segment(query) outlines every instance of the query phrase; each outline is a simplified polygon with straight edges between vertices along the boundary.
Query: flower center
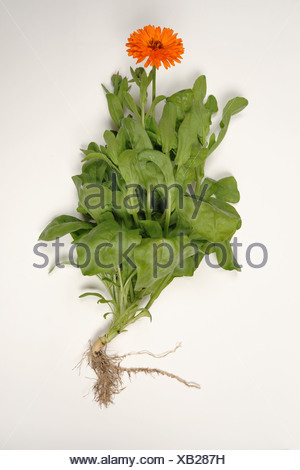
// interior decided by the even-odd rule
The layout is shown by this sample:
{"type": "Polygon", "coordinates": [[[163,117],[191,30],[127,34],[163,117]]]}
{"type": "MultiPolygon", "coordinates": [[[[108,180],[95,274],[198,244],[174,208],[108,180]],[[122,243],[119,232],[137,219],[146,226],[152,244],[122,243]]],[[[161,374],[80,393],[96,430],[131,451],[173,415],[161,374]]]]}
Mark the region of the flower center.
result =
{"type": "Polygon", "coordinates": [[[157,40],[151,39],[148,44],[148,48],[149,47],[154,50],[157,49],[162,49],[163,47],[163,45],[161,41],[157,40]]]}

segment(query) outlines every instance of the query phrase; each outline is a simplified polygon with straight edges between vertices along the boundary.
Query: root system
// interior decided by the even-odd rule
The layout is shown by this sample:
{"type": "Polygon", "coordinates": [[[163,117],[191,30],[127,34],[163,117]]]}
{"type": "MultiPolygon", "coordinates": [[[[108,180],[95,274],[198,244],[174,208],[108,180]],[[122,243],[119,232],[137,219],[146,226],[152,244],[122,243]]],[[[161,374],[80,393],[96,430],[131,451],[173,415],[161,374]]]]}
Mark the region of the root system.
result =
{"type": "Polygon", "coordinates": [[[93,387],[94,397],[95,401],[99,403],[100,406],[107,406],[113,403],[114,396],[120,393],[124,388],[122,379],[124,374],[127,374],[130,379],[133,374],[141,373],[153,375],[154,374],[171,378],[176,380],[188,387],[201,388],[197,383],[189,382],[174,374],[157,368],[139,367],[122,367],[120,364],[125,357],[132,355],[147,354],[156,358],[161,358],[166,356],[171,353],[176,351],[180,346],[180,344],[172,350],[162,354],[156,355],[148,351],[141,351],[134,353],[130,353],[122,356],[114,355],[108,355],[106,351],[106,346],[97,351],[91,346],[88,351],[84,354],[83,359],[87,359],[89,365],[93,370],[97,377],[93,387]]]}

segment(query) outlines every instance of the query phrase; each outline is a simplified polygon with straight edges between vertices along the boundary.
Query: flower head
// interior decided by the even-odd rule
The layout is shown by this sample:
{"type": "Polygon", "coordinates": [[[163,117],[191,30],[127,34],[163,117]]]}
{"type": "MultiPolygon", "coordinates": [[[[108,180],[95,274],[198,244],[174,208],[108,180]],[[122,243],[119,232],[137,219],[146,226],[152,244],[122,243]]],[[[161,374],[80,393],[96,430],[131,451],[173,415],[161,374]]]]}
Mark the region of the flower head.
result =
{"type": "Polygon", "coordinates": [[[181,62],[182,57],[180,56],[184,53],[184,49],[182,39],[178,38],[172,29],[156,27],[149,25],[132,33],[128,39],[128,43],[126,43],[128,55],[136,59],[138,64],[148,57],[144,67],[150,66],[148,65],[154,66],[158,69],[162,63],[166,69],[175,64],[175,62],[181,62]]]}

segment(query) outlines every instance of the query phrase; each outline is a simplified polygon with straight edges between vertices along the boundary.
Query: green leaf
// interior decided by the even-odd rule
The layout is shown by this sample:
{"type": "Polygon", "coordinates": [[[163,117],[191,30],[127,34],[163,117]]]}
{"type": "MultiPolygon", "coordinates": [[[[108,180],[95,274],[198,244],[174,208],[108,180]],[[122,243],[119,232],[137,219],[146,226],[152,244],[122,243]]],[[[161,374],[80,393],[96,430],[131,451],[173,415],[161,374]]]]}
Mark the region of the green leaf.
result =
{"type": "MultiPolygon", "coordinates": [[[[82,237],[82,236],[87,234],[90,230],[91,229],[82,229],[72,232],[71,233],[72,239],[72,244],[77,244],[82,237]]],[[[94,225],[93,226],[94,228],[94,225]]]]}
{"type": "Polygon", "coordinates": [[[94,142],[92,142],[88,144],[88,148],[86,150],[82,149],[81,150],[85,155],[89,155],[91,153],[100,152],[99,146],[94,142]]]}
{"type": "Polygon", "coordinates": [[[198,142],[197,144],[192,145],[191,151],[191,155],[187,163],[189,167],[194,168],[201,166],[200,167],[204,168],[205,161],[208,155],[208,150],[209,149],[201,147],[198,142]]]}
{"type": "MultiPolygon", "coordinates": [[[[138,154],[138,161],[147,163],[151,162],[155,164],[156,170],[159,169],[164,177],[164,181],[168,186],[174,183],[173,167],[170,159],[163,153],[159,151],[153,150],[144,150],[138,154]]],[[[151,180],[147,175],[147,166],[143,172],[144,178],[146,183],[152,183],[156,184],[155,178],[151,180]]],[[[158,174],[156,177],[158,178],[158,174]]]]}
{"type": "Polygon", "coordinates": [[[153,111],[159,102],[160,102],[167,98],[163,95],[158,95],[153,101],[145,117],[145,119],[147,119],[153,111]]]}
{"type": "Polygon", "coordinates": [[[82,183],[94,183],[99,182],[100,184],[103,180],[105,174],[108,167],[107,163],[101,158],[98,158],[98,154],[97,153],[97,157],[90,159],[83,164],[82,169],[82,174],[77,176],[81,179],[82,183]]]}
{"type": "Polygon", "coordinates": [[[193,238],[201,238],[213,242],[221,242],[231,237],[240,226],[241,222],[240,216],[234,208],[225,202],[212,197],[209,198],[205,201],[194,198],[190,196],[185,196],[183,202],[183,208],[177,208],[178,218],[178,227],[189,232],[193,238]]]}
{"type": "Polygon", "coordinates": [[[247,99],[241,97],[237,97],[230,100],[226,105],[223,110],[223,114],[222,119],[220,123],[220,131],[218,135],[217,140],[213,142],[209,149],[208,154],[209,155],[219,146],[226,134],[232,116],[238,113],[244,109],[248,104],[247,99]]]}
{"type": "Polygon", "coordinates": [[[108,315],[110,315],[114,313],[110,311],[111,312],[106,312],[103,316],[104,319],[106,319],[108,315]]]}
{"type": "Polygon", "coordinates": [[[198,101],[202,103],[206,95],[207,86],[206,83],[206,77],[203,75],[202,75],[198,77],[194,83],[192,91],[193,91],[193,93],[195,101],[198,101]]]}
{"type": "Polygon", "coordinates": [[[174,269],[173,275],[174,277],[193,276],[194,273],[197,268],[204,257],[204,253],[201,253],[199,250],[198,253],[188,257],[184,259],[184,264],[182,268],[180,265],[176,266],[175,271],[174,269]]]}
{"type": "Polygon", "coordinates": [[[140,223],[141,227],[145,230],[146,235],[151,238],[162,238],[163,236],[162,228],[158,222],[157,221],[149,220],[141,220],[140,223]]]}
{"type": "Polygon", "coordinates": [[[139,244],[141,240],[141,236],[139,234],[139,230],[131,230],[121,229],[118,223],[112,220],[107,220],[100,223],[85,236],[81,238],[80,243],[77,247],[78,260],[78,264],[81,270],[84,275],[92,275],[101,273],[105,274],[114,273],[117,266],[122,265],[123,268],[131,263],[134,265],[133,252],[133,248],[139,244]],[[130,249],[130,253],[126,251],[130,249]]]}
{"type": "Polygon", "coordinates": [[[97,183],[90,183],[82,185],[78,192],[80,204],[84,208],[86,212],[90,214],[93,219],[97,222],[103,220],[102,215],[108,211],[112,211],[121,216],[125,219],[126,213],[126,209],[123,203],[123,196],[122,192],[115,189],[113,191],[105,185],[97,183]]]}
{"type": "Polygon", "coordinates": [[[80,189],[82,184],[82,180],[81,176],[77,175],[76,175],[72,177],[72,180],[76,188],[77,192],[78,193],[80,189]]]}
{"type": "Polygon", "coordinates": [[[115,303],[111,300],[108,300],[104,298],[103,299],[99,299],[97,302],[97,304],[102,303],[100,304],[111,303],[115,303]]]}
{"type": "Polygon", "coordinates": [[[131,74],[133,78],[133,80],[140,88],[140,83],[142,75],[145,73],[145,69],[143,67],[139,67],[134,70],[132,69],[134,68],[130,67],[131,74]]]}
{"type": "Polygon", "coordinates": [[[140,313],[139,312],[136,316],[135,314],[134,321],[135,321],[143,317],[146,317],[150,318],[151,323],[152,321],[152,316],[149,310],[145,308],[142,308],[138,310],[140,313]]]}
{"type": "Polygon", "coordinates": [[[212,195],[214,195],[217,188],[217,181],[211,178],[206,177],[202,182],[200,186],[199,192],[205,201],[207,202],[212,195]]]}
{"type": "Polygon", "coordinates": [[[87,292],[85,293],[80,295],[79,298],[82,298],[88,296],[95,296],[105,300],[104,296],[101,294],[93,292],[87,292]]]}
{"type": "Polygon", "coordinates": [[[176,107],[176,112],[177,120],[181,121],[184,119],[185,115],[190,109],[192,105],[194,97],[193,95],[193,91],[190,89],[185,89],[187,90],[182,90],[174,94],[167,98],[167,102],[172,102],[176,107]]]}
{"type": "Polygon", "coordinates": [[[194,106],[191,111],[186,115],[178,130],[178,148],[176,157],[175,162],[179,168],[190,158],[192,146],[197,142],[197,137],[199,129],[199,117],[194,106]]]}
{"type": "Polygon", "coordinates": [[[96,158],[104,161],[112,168],[116,170],[118,170],[117,166],[111,161],[109,157],[102,153],[90,153],[81,161],[84,162],[96,158]]]}
{"type": "Polygon", "coordinates": [[[144,71],[141,77],[140,84],[140,92],[139,101],[141,108],[145,107],[145,106],[147,102],[147,98],[148,94],[147,93],[148,83],[148,79],[146,71],[144,71]]]}
{"type": "Polygon", "coordinates": [[[111,280],[112,279],[105,277],[100,278],[104,281],[108,282],[108,283],[117,287],[119,287],[119,285],[115,282],[111,280]]]}
{"type": "Polygon", "coordinates": [[[173,149],[177,149],[177,143],[176,120],[176,105],[172,102],[168,101],[165,105],[163,111],[161,119],[159,123],[159,128],[162,146],[162,150],[166,155],[173,149]]]}
{"type": "Polygon", "coordinates": [[[209,139],[208,149],[211,149],[213,145],[214,145],[216,140],[215,133],[212,133],[209,139]]]}
{"type": "Polygon", "coordinates": [[[229,239],[222,242],[215,244],[209,244],[206,249],[206,255],[215,251],[217,259],[219,265],[225,270],[229,270],[230,271],[234,270],[241,271],[241,269],[236,260],[233,254],[232,248],[229,239]]]}
{"type": "Polygon", "coordinates": [[[178,169],[176,173],[175,178],[176,183],[180,185],[180,188],[182,189],[183,195],[186,191],[189,183],[190,184],[195,178],[195,172],[194,168],[191,168],[187,166],[183,165],[178,169]]]}
{"type": "Polygon", "coordinates": [[[50,223],[46,227],[40,235],[39,240],[51,241],[70,233],[80,229],[93,228],[94,225],[80,220],[75,217],[66,215],[62,215],[57,217],[50,223]]]}
{"type": "Polygon", "coordinates": [[[108,104],[109,111],[112,118],[114,122],[117,127],[120,127],[120,123],[124,116],[124,115],[121,103],[119,97],[114,94],[110,93],[107,93],[106,96],[108,104]]]}
{"type": "Polygon", "coordinates": [[[205,104],[205,108],[207,108],[210,112],[210,116],[218,111],[218,106],[216,98],[212,95],[209,95],[205,104]]]}
{"type": "Polygon", "coordinates": [[[137,281],[135,286],[135,290],[138,290],[142,288],[148,288],[154,285],[159,279],[163,279],[169,274],[173,272],[180,262],[181,258],[185,258],[193,255],[195,251],[193,247],[189,245],[189,240],[187,236],[182,236],[181,238],[179,237],[167,238],[161,238],[157,239],[147,238],[143,239],[140,245],[135,248],[134,253],[135,261],[137,268],[137,281]]]}
{"type": "Polygon", "coordinates": [[[119,168],[124,179],[127,185],[134,185],[143,184],[143,177],[141,180],[140,172],[138,171],[137,160],[137,150],[130,149],[122,152],[119,159],[119,168]]]}
{"type": "Polygon", "coordinates": [[[107,153],[109,157],[113,162],[116,165],[118,165],[119,156],[120,152],[121,154],[122,148],[120,148],[120,143],[117,139],[114,133],[111,131],[106,130],[103,135],[104,138],[107,144],[107,153]]]}
{"type": "Polygon", "coordinates": [[[150,139],[145,130],[139,122],[132,118],[128,117],[123,120],[122,125],[126,132],[126,136],[130,144],[131,148],[136,150],[139,152],[146,149],[152,149],[153,147],[150,139]]]}
{"type": "Polygon", "coordinates": [[[116,142],[118,146],[118,150],[119,154],[127,148],[127,140],[126,133],[125,129],[121,127],[118,132],[116,136],[116,142]]]}
{"type": "Polygon", "coordinates": [[[128,81],[127,77],[124,77],[121,82],[119,88],[117,95],[120,100],[121,105],[123,105],[124,101],[124,97],[125,95],[128,91],[129,90],[128,81]]]}
{"type": "Polygon", "coordinates": [[[214,198],[216,197],[211,197],[207,202],[209,203],[219,210],[225,213],[225,214],[231,214],[231,216],[235,217],[237,221],[237,225],[236,230],[237,230],[241,227],[242,223],[240,216],[236,209],[230,204],[220,199],[214,198]]]}
{"type": "Polygon", "coordinates": [[[104,84],[101,84],[103,88],[103,89],[107,95],[109,93],[111,92],[106,88],[104,84]]]}
{"type": "Polygon", "coordinates": [[[152,143],[155,146],[161,147],[161,143],[160,131],[155,119],[154,120],[153,116],[148,116],[145,121],[145,129],[152,143]]]}
{"type": "Polygon", "coordinates": [[[155,72],[154,68],[152,68],[149,73],[147,81],[147,86],[151,85],[150,84],[153,80],[155,73],[155,72]]]}
{"type": "Polygon", "coordinates": [[[112,75],[111,77],[111,81],[114,88],[114,94],[117,95],[122,81],[122,77],[120,75],[118,71],[117,73],[112,75]]]}
{"type": "Polygon", "coordinates": [[[69,260],[64,260],[66,261],[61,261],[55,264],[49,269],[48,274],[52,273],[55,268],[59,266],[61,266],[70,265],[74,267],[74,263],[73,265],[69,260]]]}
{"type": "Polygon", "coordinates": [[[235,203],[239,202],[240,198],[240,194],[238,190],[237,183],[234,177],[230,176],[231,177],[227,177],[223,178],[216,182],[216,189],[214,193],[218,199],[222,199],[223,200],[231,203],[235,203]]]}
{"type": "Polygon", "coordinates": [[[198,117],[198,136],[201,143],[206,148],[206,138],[209,133],[211,122],[211,116],[216,106],[216,102],[215,98],[211,95],[208,99],[206,104],[204,105],[203,101],[205,97],[206,93],[206,77],[203,75],[196,79],[193,88],[193,92],[195,100],[193,104],[193,107],[198,117]]]}
{"type": "MultiPolygon", "coordinates": [[[[137,196],[138,196],[142,207],[144,207],[144,198],[142,193],[142,189],[157,192],[168,198],[171,205],[175,189],[172,185],[174,184],[173,171],[172,163],[168,157],[161,152],[153,150],[145,150],[137,154],[136,150],[126,150],[120,155],[119,166],[122,175],[126,183],[129,187],[126,199],[130,200],[129,206],[138,205],[137,196]]],[[[137,212],[137,209],[132,212],[137,212]]]]}
{"type": "Polygon", "coordinates": [[[140,111],[133,98],[130,93],[129,94],[128,92],[124,94],[124,103],[125,105],[130,111],[134,113],[137,118],[140,119],[141,115],[140,116],[140,111]]]}

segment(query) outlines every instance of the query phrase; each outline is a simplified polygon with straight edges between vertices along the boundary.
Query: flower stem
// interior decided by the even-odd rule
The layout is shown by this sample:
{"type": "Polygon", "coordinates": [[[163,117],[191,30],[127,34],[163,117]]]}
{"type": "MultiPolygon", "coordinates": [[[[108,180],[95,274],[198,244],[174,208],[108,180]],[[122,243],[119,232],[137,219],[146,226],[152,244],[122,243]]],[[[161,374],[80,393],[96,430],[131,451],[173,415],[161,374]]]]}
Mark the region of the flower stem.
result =
{"type": "Polygon", "coordinates": [[[146,105],[142,104],[141,109],[141,123],[143,128],[145,128],[145,106],[146,105]]]}
{"type": "MultiPolygon", "coordinates": [[[[153,71],[152,88],[152,103],[155,100],[156,96],[156,68],[157,67],[153,66],[153,71]]],[[[155,107],[152,112],[152,116],[154,120],[155,118],[155,107]]]]}

